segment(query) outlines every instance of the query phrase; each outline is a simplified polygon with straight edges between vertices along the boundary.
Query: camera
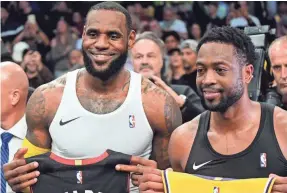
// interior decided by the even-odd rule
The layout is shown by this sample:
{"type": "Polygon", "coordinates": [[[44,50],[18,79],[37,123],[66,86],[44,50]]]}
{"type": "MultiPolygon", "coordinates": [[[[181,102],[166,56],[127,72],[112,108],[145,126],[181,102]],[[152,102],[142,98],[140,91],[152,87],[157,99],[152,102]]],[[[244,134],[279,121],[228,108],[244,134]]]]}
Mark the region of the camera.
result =
{"type": "Polygon", "coordinates": [[[244,29],[244,33],[248,35],[253,43],[255,47],[256,56],[256,60],[254,64],[253,63],[254,69],[254,71],[253,78],[249,85],[248,90],[250,99],[254,100],[255,101],[263,100],[263,98],[266,92],[269,87],[269,83],[273,80],[273,76],[271,74],[271,68],[270,61],[268,55],[268,48],[272,41],[276,38],[275,34],[276,30],[274,29],[270,29],[270,26],[266,25],[258,27],[245,27],[244,29]]]}

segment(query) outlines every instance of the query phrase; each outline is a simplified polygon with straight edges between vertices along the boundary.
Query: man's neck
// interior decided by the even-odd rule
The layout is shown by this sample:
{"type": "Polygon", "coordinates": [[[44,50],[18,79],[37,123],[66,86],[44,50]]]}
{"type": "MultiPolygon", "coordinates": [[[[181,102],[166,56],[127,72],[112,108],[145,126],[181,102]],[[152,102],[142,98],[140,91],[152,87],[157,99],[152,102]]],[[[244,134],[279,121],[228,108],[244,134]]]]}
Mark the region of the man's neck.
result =
{"type": "Polygon", "coordinates": [[[192,67],[189,69],[185,69],[185,73],[188,74],[189,74],[193,73],[196,69],[196,67],[192,67]]]}
{"type": "Polygon", "coordinates": [[[123,68],[124,69],[121,69],[119,73],[114,75],[107,80],[106,81],[99,79],[101,78],[94,77],[91,75],[85,70],[84,73],[84,81],[87,88],[98,93],[101,93],[106,94],[112,92],[114,92],[120,88],[123,88],[126,83],[130,77],[129,74],[129,72],[123,68]]]}
{"type": "Polygon", "coordinates": [[[9,130],[10,129],[23,117],[25,113],[25,109],[23,107],[23,110],[18,110],[14,112],[9,114],[9,115],[2,116],[1,119],[1,128],[5,130],[9,130]]]}
{"type": "Polygon", "coordinates": [[[212,116],[211,121],[215,124],[212,128],[216,130],[218,132],[222,132],[227,133],[225,132],[233,131],[244,128],[242,126],[246,121],[247,120],[251,118],[254,111],[254,104],[249,98],[247,94],[244,94],[237,102],[230,107],[229,107],[227,111],[223,113],[219,112],[212,112],[212,116]]]}

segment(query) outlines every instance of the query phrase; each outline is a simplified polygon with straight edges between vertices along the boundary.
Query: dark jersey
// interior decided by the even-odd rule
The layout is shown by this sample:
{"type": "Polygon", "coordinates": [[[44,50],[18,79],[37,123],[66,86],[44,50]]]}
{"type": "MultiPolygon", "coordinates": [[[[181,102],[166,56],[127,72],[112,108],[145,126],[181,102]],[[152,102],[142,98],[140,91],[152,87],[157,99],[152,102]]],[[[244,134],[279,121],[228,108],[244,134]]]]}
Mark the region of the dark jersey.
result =
{"type": "Polygon", "coordinates": [[[130,164],[131,156],[110,150],[108,150],[98,157],[84,160],[73,160],[62,158],[52,153],[51,152],[25,159],[29,163],[35,161],[39,162],[39,167],[40,175],[36,184],[31,187],[32,193],[129,193],[129,173],[116,171],[114,167],[118,164],[130,164]]]}
{"type": "Polygon", "coordinates": [[[269,104],[261,103],[261,117],[259,129],[255,138],[248,148],[243,151],[233,155],[221,155],[213,149],[208,139],[207,134],[210,122],[210,112],[208,111],[204,112],[200,117],[199,126],[188,160],[187,164],[185,169],[186,173],[203,175],[207,176],[240,179],[264,177],[268,177],[272,173],[282,176],[287,176],[287,162],[280,148],[275,134],[273,120],[274,106],[269,104]]]}

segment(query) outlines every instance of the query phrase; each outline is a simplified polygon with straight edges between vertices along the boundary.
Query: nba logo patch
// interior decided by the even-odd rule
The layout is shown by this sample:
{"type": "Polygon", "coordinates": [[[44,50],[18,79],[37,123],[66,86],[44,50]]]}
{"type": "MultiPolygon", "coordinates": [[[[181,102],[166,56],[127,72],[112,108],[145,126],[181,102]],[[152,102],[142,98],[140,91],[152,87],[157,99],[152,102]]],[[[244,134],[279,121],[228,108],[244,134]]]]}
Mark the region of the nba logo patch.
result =
{"type": "Polygon", "coordinates": [[[220,191],[219,187],[214,187],[213,192],[214,193],[220,193],[220,191]]]}
{"type": "Polygon", "coordinates": [[[267,166],[267,154],[265,153],[261,153],[260,156],[260,167],[262,168],[266,168],[267,166]]]}
{"type": "Polygon", "coordinates": [[[129,126],[130,128],[134,128],[135,126],[135,116],[133,115],[129,115],[129,126]]]}
{"type": "Polygon", "coordinates": [[[76,177],[77,179],[77,184],[83,184],[83,178],[82,171],[77,171],[76,177]]]}

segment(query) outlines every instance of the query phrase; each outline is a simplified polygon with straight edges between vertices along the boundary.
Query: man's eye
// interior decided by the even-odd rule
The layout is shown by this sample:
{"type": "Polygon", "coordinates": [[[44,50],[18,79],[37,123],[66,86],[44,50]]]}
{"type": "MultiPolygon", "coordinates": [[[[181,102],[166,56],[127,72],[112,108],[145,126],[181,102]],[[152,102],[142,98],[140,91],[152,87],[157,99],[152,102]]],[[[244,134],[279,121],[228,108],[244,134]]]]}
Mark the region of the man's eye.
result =
{"type": "Polygon", "coordinates": [[[110,38],[113,40],[115,40],[119,38],[119,35],[114,33],[110,35],[110,38]]]}

